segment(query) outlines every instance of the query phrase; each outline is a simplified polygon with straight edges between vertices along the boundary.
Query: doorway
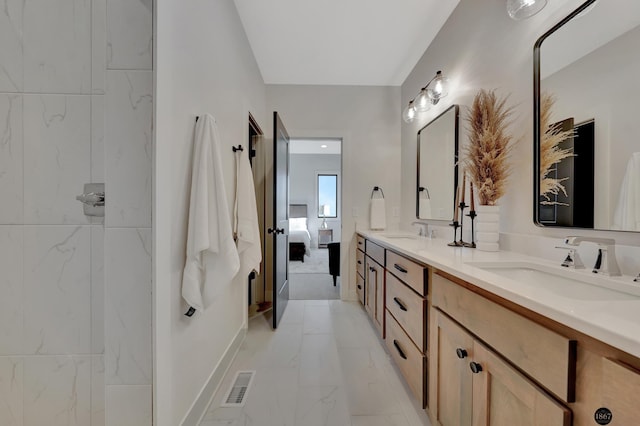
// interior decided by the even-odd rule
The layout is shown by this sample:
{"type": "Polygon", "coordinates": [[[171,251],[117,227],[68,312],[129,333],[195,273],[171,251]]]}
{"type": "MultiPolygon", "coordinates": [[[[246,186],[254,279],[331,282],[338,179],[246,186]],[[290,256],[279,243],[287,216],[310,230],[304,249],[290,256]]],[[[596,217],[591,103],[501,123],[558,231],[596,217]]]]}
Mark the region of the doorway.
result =
{"type": "Polygon", "coordinates": [[[289,187],[289,265],[290,299],[297,300],[321,300],[340,299],[340,269],[341,211],[341,186],[342,140],[337,138],[292,138],[290,144],[289,162],[290,166],[289,187]]]}

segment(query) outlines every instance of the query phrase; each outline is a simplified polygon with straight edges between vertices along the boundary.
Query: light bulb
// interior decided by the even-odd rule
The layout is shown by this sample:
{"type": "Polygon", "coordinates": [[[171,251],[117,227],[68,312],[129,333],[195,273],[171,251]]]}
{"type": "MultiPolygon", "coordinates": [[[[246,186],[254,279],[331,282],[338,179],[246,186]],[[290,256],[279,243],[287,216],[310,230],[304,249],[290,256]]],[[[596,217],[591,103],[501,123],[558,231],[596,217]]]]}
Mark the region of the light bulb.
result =
{"type": "Polygon", "coordinates": [[[408,105],[404,110],[402,114],[402,116],[403,120],[407,123],[409,123],[413,122],[417,114],[416,110],[414,106],[414,101],[410,101],[408,105]]]}
{"type": "Polygon", "coordinates": [[[426,88],[423,88],[417,96],[414,101],[414,105],[416,112],[425,112],[429,110],[431,105],[431,100],[428,95],[426,88]]]}
{"type": "Polygon", "coordinates": [[[526,19],[534,15],[543,9],[547,5],[547,0],[507,0],[506,3],[507,11],[510,17],[515,20],[521,20],[526,19]]]}
{"type": "Polygon", "coordinates": [[[442,76],[441,71],[438,71],[434,79],[429,86],[427,90],[428,97],[431,99],[433,104],[437,103],[440,98],[447,96],[448,92],[448,79],[442,76]]]}

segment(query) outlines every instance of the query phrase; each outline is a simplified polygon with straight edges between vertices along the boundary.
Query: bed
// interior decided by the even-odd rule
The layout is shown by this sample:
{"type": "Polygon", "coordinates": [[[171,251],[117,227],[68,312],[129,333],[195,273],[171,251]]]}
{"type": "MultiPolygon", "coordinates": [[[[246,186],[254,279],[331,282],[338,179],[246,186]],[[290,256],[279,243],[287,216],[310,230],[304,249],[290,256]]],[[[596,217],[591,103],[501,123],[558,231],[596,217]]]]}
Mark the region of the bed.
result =
{"type": "Polygon", "coordinates": [[[311,237],[308,230],[307,217],[307,204],[291,204],[289,207],[289,260],[294,261],[300,261],[304,262],[304,256],[310,256],[310,249],[311,237]]]}

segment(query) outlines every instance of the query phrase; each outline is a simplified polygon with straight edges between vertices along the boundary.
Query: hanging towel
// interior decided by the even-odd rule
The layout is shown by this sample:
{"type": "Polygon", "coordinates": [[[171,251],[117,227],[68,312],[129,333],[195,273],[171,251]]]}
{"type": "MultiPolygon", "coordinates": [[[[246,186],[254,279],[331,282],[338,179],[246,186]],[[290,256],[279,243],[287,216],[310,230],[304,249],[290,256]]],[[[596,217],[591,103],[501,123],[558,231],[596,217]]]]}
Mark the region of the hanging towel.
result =
{"type": "Polygon", "coordinates": [[[240,258],[240,268],[241,274],[244,278],[252,271],[260,272],[260,265],[262,258],[262,252],[259,228],[257,208],[252,170],[247,153],[242,150],[237,150],[235,154],[236,156],[236,191],[234,213],[234,230],[237,240],[237,247],[240,258]]]}
{"type": "Polygon", "coordinates": [[[208,114],[203,116],[196,122],[189,216],[186,260],[182,284],[182,296],[189,306],[197,310],[206,308],[210,303],[221,287],[228,285],[239,270],[239,259],[232,233],[232,228],[225,191],[220,150],[220,140],[214,118],[208,114]]]}
{"type": "Polygon", "coordinates": [[[420,198],[419,201],[419,212],[420,218],[425,219],[430,219],[434,217],[432,217],[431,204],[431,200],[428,198],[420,198]]]}
{"type": "Polygon", "coordinates": [[[375,186],[371,194],[370,215],[370,228],[373,230],[384,230],[386,227],[386,208],[385,204],[384,195],[380,187],[375,186]],[[373,198],[377,192],[380,192],[381,198],[373,198]]]}
{"type": "Polygon", "coordinates": [[[614,214],[613,229],[635,231],[640,231],[640,152],[634,152],[628,162],[624,178],[620,189],[618,203],[614,214]]]}

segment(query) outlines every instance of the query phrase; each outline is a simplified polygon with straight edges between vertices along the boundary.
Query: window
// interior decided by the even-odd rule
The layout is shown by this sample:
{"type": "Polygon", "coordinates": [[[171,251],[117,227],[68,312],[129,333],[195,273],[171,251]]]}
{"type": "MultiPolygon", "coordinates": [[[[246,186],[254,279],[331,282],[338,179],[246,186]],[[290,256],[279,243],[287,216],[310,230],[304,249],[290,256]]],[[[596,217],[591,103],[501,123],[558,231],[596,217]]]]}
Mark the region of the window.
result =
{"type": "Polygon", "coordinates": [[[338,186],[338,178],[337,174],[317,174],[317,190],[318,212],[318,218],[337,218],[338,204],[337,190],[338,186]]]}

